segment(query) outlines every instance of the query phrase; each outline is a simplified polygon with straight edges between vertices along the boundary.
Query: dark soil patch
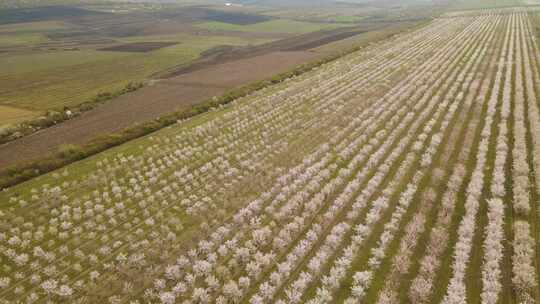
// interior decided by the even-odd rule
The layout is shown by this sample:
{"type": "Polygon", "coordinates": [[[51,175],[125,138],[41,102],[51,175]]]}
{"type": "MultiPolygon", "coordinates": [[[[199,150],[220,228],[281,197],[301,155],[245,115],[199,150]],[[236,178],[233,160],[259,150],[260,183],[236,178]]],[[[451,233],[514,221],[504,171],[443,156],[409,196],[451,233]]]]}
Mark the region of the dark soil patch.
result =
{"type": "Polygon", "coordinates": [[[119,45],[98,49],[100,51],[127,52],[149,52],[166,47],[178,44],[178,42],[139,42],[135,43],[130,43],[119,45]]]}
{"type": "Polygon", "coordinates": [[[358,31],[354,31],[338,33],[330,35],[304,43],[301,43],[294,46],[284,50],[289,51],[298,51],[307,50],[337,41],[343,40],[369,31],[359,30],[358,31]]]}
{"type": "Polygon", "coordinates": [[[218,46],[217,46],[201,52],[201,56],[204,57],[208,57],[225,53],[229,53],[234,52],[241,49],[243,47],[239,46],[225,45],[220,45],[218,46]]]}
{"type": "Polygon", "coordinates": [[[241,47],[221,46],[209,50],[203,54],[202,58],[186,66],[179,66],[159,75],[154,75],[154,77],[164,79],[193,72],[217,64],[225,63],[243,58],[253,57],[275,52],[288,52],[305,51],[333,42],[345,39],[368,31],[382,28],[387,25],[377,25],[376,27],[364,28],[361,30],[354,28],[344,28],[333,30],[316,32],[292,37],[256,46],[241,47]]]}

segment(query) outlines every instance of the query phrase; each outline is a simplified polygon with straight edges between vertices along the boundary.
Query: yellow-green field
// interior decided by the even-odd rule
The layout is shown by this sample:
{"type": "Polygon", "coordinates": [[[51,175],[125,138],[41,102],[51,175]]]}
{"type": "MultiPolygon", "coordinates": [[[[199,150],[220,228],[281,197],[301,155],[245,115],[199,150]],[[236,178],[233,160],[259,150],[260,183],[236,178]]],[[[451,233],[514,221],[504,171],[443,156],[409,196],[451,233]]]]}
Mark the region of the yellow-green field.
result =
{"type": "Polygon", "coordinates": [[[18,108],[3,106],[0,105],[0,121],[4,122],[6,124],[12,124],[20,122],[26,120],[34,118],[38,115],[38,113],[18,108]]]}
{"type": "Polygon", "coordinates": [[[40,22],[31,22],[1,25],[0,26],[0,48],[25,45],[33,45],[47,42],[48,40],[44,33],[57,30],[64,29],[65,27],[64,23],[59,21],[42,21],[40,22]]]}
{"type": "Polygon", "coordinates": [[[240,25],[214,21],[201,23],[196,26],[198,27],[210,30],[224,30],[231,31],[254,32],[276,33],[299,34],[323,30],[336,29],[345,25],[337,24],[315,23],[281,19],[277,19],[248,25],[240,25]]]}
{"type": "Polygon", "coordinates": [[[455,8],[460,9],[470,9],[489,8],[508,7],[525,4],[526,1],[518,0],[457,0],[454,4],[455,8]]]}
{"type": "Polygon", "coordinates": [[[48,30],[55,30],[64,29],[66,26],[64,22],[60,21],[37,21],[33,22],[25,22],[10,24],[0,25],[0,33],[10,33],[31,32],[42,32],[48,30]]]}
{"type": "Polygon", "coordinates": [[[0,24],[0,105],[9,107],[11,111],[4,111],[0,117],[0,126],[20,122],[20,117],[30,118],[42,114],[48,110],[57,110],[66,107],[73,107],[91,100],[101,93],[121,91],[130,82],[143,82],[155,74],[179,66],[185,65],[200,57],[202,53],[218,46],[243,46],[263,44],[291,34],[300,34],[339,27],[344,25],[324,23],[306,22],[279,19],[247,25],[240,25],[209,21],[196,22],[191,29],[189,23],[177,30],[173,27],[150,34],[138,33],[141,28],[146,28],[150,23],[142,17],[128,17],[124,14],[119,14],[117,19],[109,17],[98,16],[94,21],[100,23],[104,31],[97,30],[93,23],[86,20],[76,22],[66,19],[0,24]],[[170,42],[174,45],[146,52],[106,51],[102,48],[137,42],[170,42]],[[244,32],[239,34],[224,34],[222,30],[244,32]],[[19,115],[18,111],[22,113],[28,111],[34,115],[19,115]],[[265,33],[272,33],[269,38],[265,33]]]}
{"type": "MultiPolygon", "coordinates": [[[[174,66],[188,63],[198,57],[204,51],[219,45],[240,45],[257,44],[269,41],[262,39],[253,39],[229,37],[178,37],[167,37],[169,41],[179,41],[179,44],[147,53],[111,52],[91,50],[63,51],[56,51],[36,54],[4,56],[0,57],[3,67],[0,77],[0,104],[14,106],[34,110],[44,110],[66,106],[72,106],[85,101],[101,92],[110,92],[120,89],[128,83],[134,81],[142,81],[152,74],[174,66]]],[[[145,38],[133,38],[129,41],[145,40],[145,38]]],[[[158,37],[154,40],[162,40],[158,37]]]]}

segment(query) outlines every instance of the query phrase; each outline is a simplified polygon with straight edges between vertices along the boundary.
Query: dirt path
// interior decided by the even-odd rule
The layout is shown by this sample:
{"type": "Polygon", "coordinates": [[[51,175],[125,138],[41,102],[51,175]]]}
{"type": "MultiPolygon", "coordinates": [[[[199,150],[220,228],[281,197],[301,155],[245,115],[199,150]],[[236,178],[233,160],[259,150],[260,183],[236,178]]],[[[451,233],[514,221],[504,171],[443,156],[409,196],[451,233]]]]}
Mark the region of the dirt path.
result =
{"type": "Polygon", "coordinates": [[[0,146],[0,170],[20,162],[38,159],[50,153],[57,151],[61,144],[83,144],[100,135],[114,133],[134,124],[148,121],[175,110],[194,104],[223,93],[229,89],[245,84],[268,78],[278,73],[289,70],[295,66],[324,56],[325,54],[305,51],[293,51],[289,52],[274,52],[253,57],[235,60],[201,69],[160,81],[155,84],[129,94],[121,96],[78,117],[34,134],[0,146]]]}

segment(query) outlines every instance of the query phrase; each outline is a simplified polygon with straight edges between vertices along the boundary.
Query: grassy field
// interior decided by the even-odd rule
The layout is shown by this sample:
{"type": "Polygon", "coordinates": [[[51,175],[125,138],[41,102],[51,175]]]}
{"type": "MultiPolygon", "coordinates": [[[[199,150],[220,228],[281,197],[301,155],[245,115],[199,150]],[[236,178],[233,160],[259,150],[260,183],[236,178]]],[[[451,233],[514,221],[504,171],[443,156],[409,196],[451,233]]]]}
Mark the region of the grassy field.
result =
{"type": "Polygon", "coordinates": [[[458,9],[472,9],[487,8],[508,7],[525,4],[525,1],[519,0],[456,0],[454,4],[453,3],[453,8],[458,9]]]}
{"type": "Polygon", "coordinates": [[[349,7],[335,6],[329,6],[322,8],[315,6],[305,6],[307,7],[296,8],[286,7],[274,10],[264,11],[264,14],[267,15],[279,18],[284,18],[296,20],[316,22],[354,23],[360,21],[376,11],[376,9],[366,6],[353,6],[349,7]]]}
{"type": "Polygon", "coordinates": [[[47,41],[46,37],[40,34],[31,33],[11,34],[4,35],[6,34],[0,34],[0,46],[12,46],[28,44],[39,43],[47,41]]]}
{"type": "Polygon", "coordinates": [[[252,32],[275,33],[298,34],[333,29],[340,27],[344,25],[332,24],[316,23],[295,21],[293,20],[277,19],[279,20],[274,20],[247,25],[240,25],[221,22],[205,22],[197,25],[197,27],[212,30],[222,30],[233,31],[252,32]]]}
{"type": "Polygon", "coordinates": [[[32,33],[41,33],[58,30],[65,29],[68,25],[61,21],[36,21],[34,22],[24,22],[8,24],[2,24],[0,27],[0,34],[9,34],[32,33]]]}
{"type": "Polygon", "coordinates": [[[14,106],[32,110],[44,110],[66,106],[73,106],[89,99],[101,92],[109,92],[121,89],[129,82],[146,80],[152,74],[177,65],[186,64],[199,57],[202,52],[220,45],[246,45],[263,43],[269,40],[217,36],[213,37],[199,37],[183,35],[176,36],[150,37],[132,37],[121,42],[148,41],[178,41],[179,44],[147,53],[113,52],[90,50],[62,51],[56,51],[33,54],[5,56],[0,56],[0,60],[4,64],[0,79],[0,104],[14,106]]]}
{"type": "Polygon", "coordinates": [[[358,16],[329,16],[327,20],[334,22],[341,23],[354,23],[362,20],[366,17],[358,16]]]}
{"type": "MultiPolygon", "coordinates": [[[[3,106],[0,105],[0,121],[5,122],[5,124],[12,124],[21,122],[30,119],[34,118],[39,115],[39,113],[18,108],[3,106]]],[[[1,124],[0,129],[1,131],[1,124]]]]}

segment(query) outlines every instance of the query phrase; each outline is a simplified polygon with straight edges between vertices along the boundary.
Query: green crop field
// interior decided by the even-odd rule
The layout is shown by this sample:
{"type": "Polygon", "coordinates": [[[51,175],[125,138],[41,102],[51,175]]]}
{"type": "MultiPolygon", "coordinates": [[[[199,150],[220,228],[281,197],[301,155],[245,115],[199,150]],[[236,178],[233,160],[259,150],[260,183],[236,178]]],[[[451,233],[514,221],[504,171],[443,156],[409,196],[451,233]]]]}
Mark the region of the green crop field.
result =
{"type": "Polygon", "coordinates": [[[349,7],[345,8],[341,7],[325,7],[323,8],[311,7],[300,8],[286,8],[269,11],[265,11],[264,14],[278,18],[281,18],[295,20],[299,20],[307,22],[319,22],[342,23],[349,24],[361,21],[369,17],[375,10],[371,9],[368,7],[349,7]]]}
{"type": "Polygon", "coordinates": [[[366,17],[358,16],[329,16],[328,19],[330,21],[341,23],[353,23],[358,22],[364,19],[366,17]]]}
{"type": "Polygon", "coordinates": [[[240,31],[245,32],[253,32],[276,33],[299,34],[323,30],[336,29],[345,25],[305,22],[291,20],[279,19],[277,20],[273,20],[247,25],[240,25],[214,21],[210,22],[205,22],[197,25],[197,27],[212,30],[240,31]]]}
{"type": "Polygon", "coordinates": [[[487,8],[508,7],[525,4],[525,1],[519,0],[456,0],[454,4],[456,9],[470,9],[487,8]]]}
{"type": "Polygon", "coordinates": [[[0,56],[0,60],[4,63],[3,69],[0,75],[0,104],[13,106],[31,110],[44,110],[66,106],[74,106],[91,98],[101,92],[111,92],[120,89],[130,82],[144,80],[152,74],[177,65],[186,64],[199,57],[202,52],[220,45],[246,45],[263,43],[269,40],[220,36],[208,37],[183,36],[147,37],[132,37],[121,42],[150,41],[179,41],[179,44],[146,53],[114,52],[90,50],[62,51],[56,51],[34,54],[0,56]]]}
{"type": "Polygon", "coordinates": [[[28,33],[21,34],[17,33],[11,34],[0,34],[0,46],[11,46],[29,44],[44,42],[48,41],[44,36],[40,34],[28,33]]]}

